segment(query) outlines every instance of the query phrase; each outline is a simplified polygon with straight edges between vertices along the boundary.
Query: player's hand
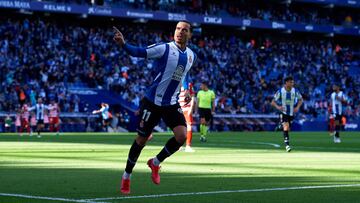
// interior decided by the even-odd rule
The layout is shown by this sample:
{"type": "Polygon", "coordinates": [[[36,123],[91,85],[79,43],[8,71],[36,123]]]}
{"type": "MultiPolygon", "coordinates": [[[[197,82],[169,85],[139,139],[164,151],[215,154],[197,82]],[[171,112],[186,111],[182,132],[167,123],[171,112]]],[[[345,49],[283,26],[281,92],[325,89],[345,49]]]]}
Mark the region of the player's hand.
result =
{"type": "Polygon", "coordinates": [[[189,91],[186,91],[185,93],[185,97],[184,102],[185,100],[185,105],[186,105],[190,103],[192,99],[190,94],[189,91]]]}
{"type": "Polygon", "coordinates": [[[294,113],[297,113],[299,110],[299,108],[294,108],[294,113]]]}
{"type": "Polygon", "coordinates": [[[113,25],[114,35],[113,40],[118,44],[121,46],[123,46],[125,44],[125,40],[123,35],[120,31],[119,29],[118,29],[114,26],[113,25]]]}
{"type": "Polygon", "coordinates": [[[93,113],[91,114],[96,114],[98,112],[95,110],[91,112],[93,113]]]}

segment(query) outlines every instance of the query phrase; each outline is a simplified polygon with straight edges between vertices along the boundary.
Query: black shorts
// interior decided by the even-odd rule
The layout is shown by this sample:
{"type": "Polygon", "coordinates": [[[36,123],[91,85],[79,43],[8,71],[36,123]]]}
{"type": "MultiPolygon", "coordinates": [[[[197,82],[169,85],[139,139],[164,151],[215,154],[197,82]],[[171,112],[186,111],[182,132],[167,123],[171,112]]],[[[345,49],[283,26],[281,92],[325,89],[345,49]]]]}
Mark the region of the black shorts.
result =
{"type": "Polygon", "coordinates": [[[137,129],[137,131],[140,136],[147,137],[151,134],[155,126],[159,123],[160,119],[163,119],[167,126],[172,129],[178,126],[187,126],[186,121],[181,108],[178,103],[174,105],[166,106],[158,106],[148,100],[145,97],[141,102],[139,114],[139,123],[137,129]]]}
{"type": "Polygon", "coordinates": [[[294,118],[294,116],[287,115],[282,113],[282,114],[279,115],[280,119],[280,122],[283,123],[285,122],[292,123],[292,122],[294,118]]]}
{"type": "Polygon", "coordinates": [[[341,124],[342,120],[343,115],[339,114],[333,114],[335,121],[339,121],[341,124]]]}
{"type": "Polygon", "coordinates": [[[209,122],[212,118],[212,114],[211,109],[203,108],[199,108],[198,110],[200,118],[205,118],[206,122],[209,122]]]}
{"type": "Polygon", "coordinates": [[[111,122],[112,118],[106,118],[108,119],[103,119],[103,125],[107,125],[111,122]]]}
{"type": "Polygon", "coordinates": [[[37,125],[42,124],[44,124],[44,120],[43,119],[39,119],[38,121],[37,119],[37,125]]]}

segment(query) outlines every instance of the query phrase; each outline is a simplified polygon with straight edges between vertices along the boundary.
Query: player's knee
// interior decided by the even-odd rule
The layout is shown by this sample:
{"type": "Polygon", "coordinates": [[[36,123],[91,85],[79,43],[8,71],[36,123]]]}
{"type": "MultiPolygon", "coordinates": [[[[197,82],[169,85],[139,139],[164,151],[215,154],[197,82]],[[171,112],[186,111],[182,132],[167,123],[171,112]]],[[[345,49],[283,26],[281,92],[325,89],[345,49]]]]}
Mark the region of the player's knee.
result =
{"type": "Polygon", "coordinates": [[[192,125],[191,124],[187,124],[187,131],[191,131],[192,129],[192,125]]]}
{"type": "Polygon", "coordinates": [[[283,122],[283,127],[284,131],[288,131],[289,129],[289,123],[285,122],[284,124],[283,122]]]}
{"type": "Polygon", "coordinates": [[[187,135],[186,127],[184,126],[178,126],[173,129],[173,130],[175,137],[176,141],[181,144],[182,144],[186,141],[187,135]]]}
{"type": "Polygon", "coordinates": [[[145,146],[148,139],[145,137],[137,135],[136,140],[137,144],[141,146],[145,146]]]}
{"type": "Polygon", "coordinates": [[[186,140],[187,136],[186,134],[182,134],[175,136],[176,141],[181,144],[184,144],[186,140]]]}

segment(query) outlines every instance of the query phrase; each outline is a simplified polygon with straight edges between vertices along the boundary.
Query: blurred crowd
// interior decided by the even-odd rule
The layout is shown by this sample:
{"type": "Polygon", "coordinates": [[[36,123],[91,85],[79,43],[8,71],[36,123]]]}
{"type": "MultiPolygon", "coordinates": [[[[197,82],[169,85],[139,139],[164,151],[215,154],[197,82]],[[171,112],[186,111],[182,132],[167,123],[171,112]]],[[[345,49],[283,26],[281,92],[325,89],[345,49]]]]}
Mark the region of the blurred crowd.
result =
{"type": "MultiPolygon", "coordinates": [[[[13,111],[18,105],[25,101],[34,104],[38,96],[47,99],[56,98],[63,112],[84,112],[85,106],[76,94],[70,94],[69,87],[83,87],[100,88],[110,90],[122,96],[128,102],[138,105],[147,87],[153,79],[152,75],[154,67],[144,59],[131,57],[112,42],[113,32],[107,27],[90,27],[75,25],[69,23],[40,19],[20,19],[0,18],[0,111],[13,111]]],[[[205,80],[210,82],[210,87],[216,92],[216,112],[221,113],[258,113],[265,114],[275,111],[269,106],[273,95],[282,85],[282,78],[287,75],[293,75],[297,86],[303,95],[305,103],[301,112],[306,116],[313,118],[326,114],[331,90],[331,85],[335,82],[340,84],[349,99],[346,111],[349,116],[360,116],[360,78],[352,75],[353,66],[359,68],[359,57],[352,48],[326,40],[322,41],[308,40],[289,40],[275,41],[269,38],[261,41],[255,39],[245,40],[234,35],[225,36],[221,35],[204,34],[193,37],[189,46],[198,54],[198,62],[190,72],[190,77],[197,91],[201,82],[205,80]]],[[[160,42],[172,41],[172,31],[166,32],[150,29],[145,25],[133,25],[120,28],[124,33],[128,42],[135,45],[144,46],[160,42]]]]}
{"type": "Polygon", "coordinates": [[[277,1],[279,2],[260,0],[241,0],[235,1],[225,0],[209,0],[205,1],[201,0],[150,0],[148,1],[142,0],[61,0],[47,0],[49,1],[61,3],[70,3],[94,5],[101,5],[124,8],[131,9],[138,9],[152,11],[163,11],[181,13],[190,13],[225,17],[223,16],[258,19],[272,21],[284,21],[300,23],[320,24],[322,25],[331,24],[349,26],[355,26],[360,24],[360,14],[357,10],[326,7],[317,6],[293,2],[290,4],[285,1],[277,1]]]}

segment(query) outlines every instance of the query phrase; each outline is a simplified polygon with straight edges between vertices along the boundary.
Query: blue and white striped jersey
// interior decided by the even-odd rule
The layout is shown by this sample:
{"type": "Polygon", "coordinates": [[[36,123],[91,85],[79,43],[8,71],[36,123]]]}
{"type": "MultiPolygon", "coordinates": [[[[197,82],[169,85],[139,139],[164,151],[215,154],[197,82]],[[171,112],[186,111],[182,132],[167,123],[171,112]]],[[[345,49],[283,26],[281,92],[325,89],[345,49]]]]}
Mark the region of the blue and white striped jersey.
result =
{"type": "Polygon", "coordinates": [[[105,120],[109,118],[109,106],[107,105],[103,106],[102,107],[100,110],[101,114],[103,119],[105,120]]]}
{"type": "Polygon", "coordinates": [[[187,73],[190,69],[196,60],[196,55],[188,46],[183,52],[172,40],[172,42],[161,44],[157,44],[149,46],[146,49],[134,47],[130,45],[125,45],[125,50],[133,56],[144,57],[148,59],[155,59],[153,67],[155,67],[154,79],[147,91],[145,97],[151,101],[155,104],[159,106],[164,106],[173,105],[178,102],[178,97],[182,83],[187,73]]]}
{"type": "Polygon", "coordinates": [[[44,120],[45,111],[44,111],[45,109],[49,110],[53,109],[51,108],[47,105],[37,103],[36,105],[29,108],[28,107],[28,111],[36,110],[36,120],[44,120]]]}
{"type": "Polygon", "coordinates": [[[297,102],[301,99],[302,99],[302,96],[299,91],[298,91],[294,88],[291,89],[291,91],[287,91],[284,86],[281,89],[276,92],[274,96],[274,100],[280,104],[285,109],[282,113],[287,114],[285,115],[293,116],[294,114],[294,108],[297,102]]]}
{"type": "Polygon", "coordinates": [[[332,114],[335,115],[342,115],[343,111],[342,105],[342,101],[340,100],[346,100],[346,98],[343,92],[341,91],[338,93],[334,92],[331,94],[332,114]],[[337,98],[335,97],[339,97],[339,101],[337,98]]]}

